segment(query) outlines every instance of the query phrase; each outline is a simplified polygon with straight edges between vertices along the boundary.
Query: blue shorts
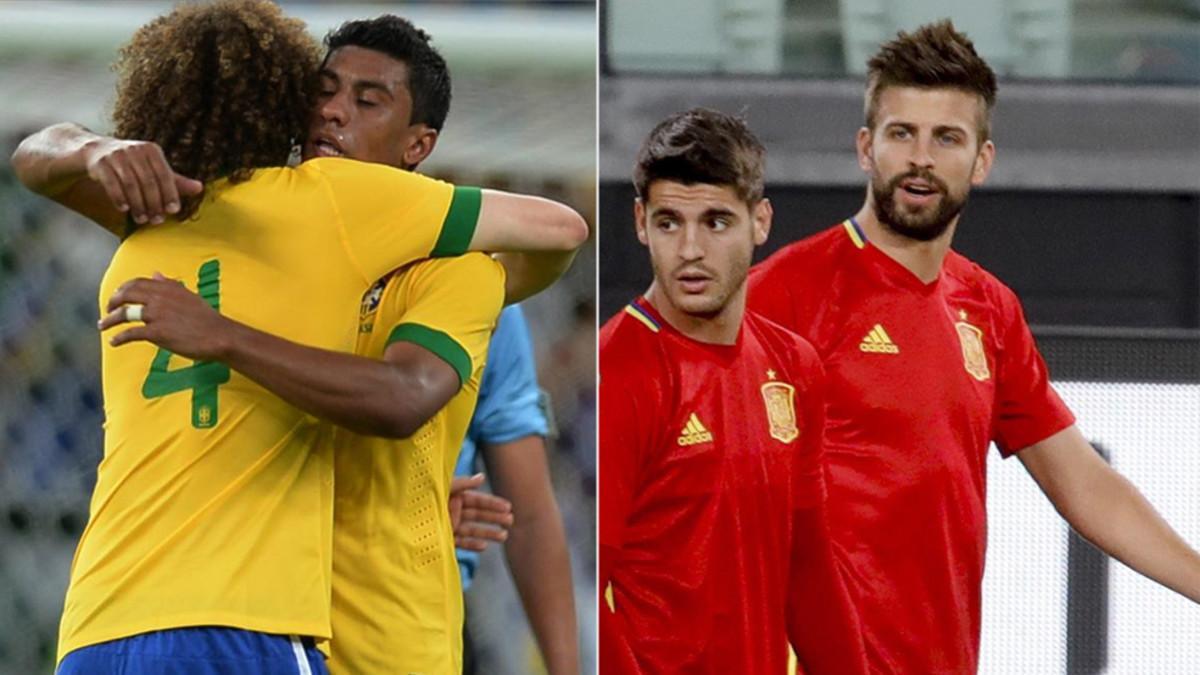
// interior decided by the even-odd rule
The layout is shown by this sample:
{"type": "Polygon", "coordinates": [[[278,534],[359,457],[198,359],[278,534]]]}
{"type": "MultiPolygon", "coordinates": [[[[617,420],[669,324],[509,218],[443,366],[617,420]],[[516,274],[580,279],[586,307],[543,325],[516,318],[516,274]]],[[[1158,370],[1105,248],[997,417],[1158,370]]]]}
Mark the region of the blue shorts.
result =
{"type": "Polygon", "coordinates": [[[196,627],[156,631],[83,647],[67,654],[56,671],[57,675],[261,675],[328,675],[323,654],[317,650],[312,639],[263,633],[227,627],[196,627]]]}

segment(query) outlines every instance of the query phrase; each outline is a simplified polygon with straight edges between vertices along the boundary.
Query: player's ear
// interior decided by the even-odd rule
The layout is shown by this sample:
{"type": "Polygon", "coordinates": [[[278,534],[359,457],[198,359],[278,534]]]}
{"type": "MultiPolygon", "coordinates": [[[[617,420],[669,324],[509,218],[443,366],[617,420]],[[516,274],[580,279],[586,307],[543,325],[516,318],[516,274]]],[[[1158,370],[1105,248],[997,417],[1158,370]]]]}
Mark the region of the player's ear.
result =
{"type": "Polygon", "coordinates": [[[856,148],[858,163],[860,167],[864,172],[869,174],[873,169],[873,160],[871,156],[873,140],[871,129],[864,126],[859,129],[856,135],[856,148]]]}
{"type": "Polygon", "coordinates": [[[415,133],[408,138],[402,156],[403,166],[414,168],[431,154],[439,137],[438,131],[422,124],[416,126],[415,133]]]}
{"type": "Polygon", "coordinates": [[[983,184],[987,177],[993,164],[995,156],[995,148],[994,144],[991,140],[987,140],[982,145],[977,155],[972,172],[971,179],[972,186],[978,186],[983,184]]]}
{"type": "Polygon", "coordinates": [[[645,214],[644,204],[640,198],[636,198],[634,204],[634,214],[636,233],[639,241],[644,245],[648,245],[645,222],[644,218],[645,214]]]}
{"type": "Polygon", "coordinates": [[[773,208],[769,200],[764,197],[753,207],[752,215],[754,238],[754,242],[756,246],[761,245],[766,242],[771,228],[773,216],[773,208]]]}

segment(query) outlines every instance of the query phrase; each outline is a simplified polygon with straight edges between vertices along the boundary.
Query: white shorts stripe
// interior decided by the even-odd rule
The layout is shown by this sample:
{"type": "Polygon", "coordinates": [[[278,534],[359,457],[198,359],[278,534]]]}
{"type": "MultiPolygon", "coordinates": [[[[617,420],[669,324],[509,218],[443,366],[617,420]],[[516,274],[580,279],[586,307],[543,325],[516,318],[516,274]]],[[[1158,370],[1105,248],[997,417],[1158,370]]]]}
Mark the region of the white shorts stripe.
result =
{"type": "Polygon", "coordinates": [[[313,675],[311,667],[310,667],[304,647],[299,637],[293,634],[290,639],[294,653],[296,657],[300,675],[313,675]]]}

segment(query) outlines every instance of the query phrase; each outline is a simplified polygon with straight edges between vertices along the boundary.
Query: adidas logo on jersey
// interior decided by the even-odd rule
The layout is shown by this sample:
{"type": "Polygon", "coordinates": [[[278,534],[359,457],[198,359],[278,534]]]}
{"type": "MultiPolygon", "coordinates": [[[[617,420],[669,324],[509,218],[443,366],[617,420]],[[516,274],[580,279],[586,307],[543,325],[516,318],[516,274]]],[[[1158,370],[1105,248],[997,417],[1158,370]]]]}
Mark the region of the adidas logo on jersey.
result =
{"type": "Polygon", "coordinates": [[[713,437],[712,433],[706,429],[694,412],[693,412],[685,425],[681,434],[677,440],[678,445],[683,446],[689,446],[713,441],[713,437]]]}
{"type": "Polygon", "coordinates": [[[859,346],[861,351],[869,353],[878,353],[895,354],[899,353],[899,347],[894,344],[881,324],[876,324],[871,330],[863,339],[859,346]]]}

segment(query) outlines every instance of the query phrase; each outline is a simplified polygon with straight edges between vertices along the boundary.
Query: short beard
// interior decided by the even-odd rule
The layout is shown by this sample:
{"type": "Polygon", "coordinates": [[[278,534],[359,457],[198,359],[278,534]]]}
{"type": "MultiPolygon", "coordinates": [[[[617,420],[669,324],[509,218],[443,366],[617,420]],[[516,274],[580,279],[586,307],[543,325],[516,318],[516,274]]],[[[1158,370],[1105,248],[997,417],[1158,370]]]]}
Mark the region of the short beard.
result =
{"type": "Polygon", "coordinates": [[[743,258],[739,257],[730,261],[730,266],[720,274],[704,265],[698,266],[713,276],[715,286],[713,295],[703,298],[676,292],[677,286],[674,282],[674,276],[678,268],[663,270],[651,254],[651,262],[655,277],[655,284],[661,290],[663,298],[678,312],[698,320],[711,320],[720,316],[746,281],[752,258],[752,248],[743,258]]]}
{"type": "Polygon", "coordinates": [[[934,240],[943,235],[954,220],[961,212],[966,205],[968,193],[964,192],[960,198],[951,193],[945,183],[928,171],[913,170],[895,177],[886,183],[877,178],[872,178],[870,185],[875,214],[880,223],[894,233],[913,240],[925,242],[934,240]],[[928,215],[900,213],[892,197],[902,181],[911,178],[924,180],[937,188],[941,195],[941,199],[936,210],[928,215]]]}

